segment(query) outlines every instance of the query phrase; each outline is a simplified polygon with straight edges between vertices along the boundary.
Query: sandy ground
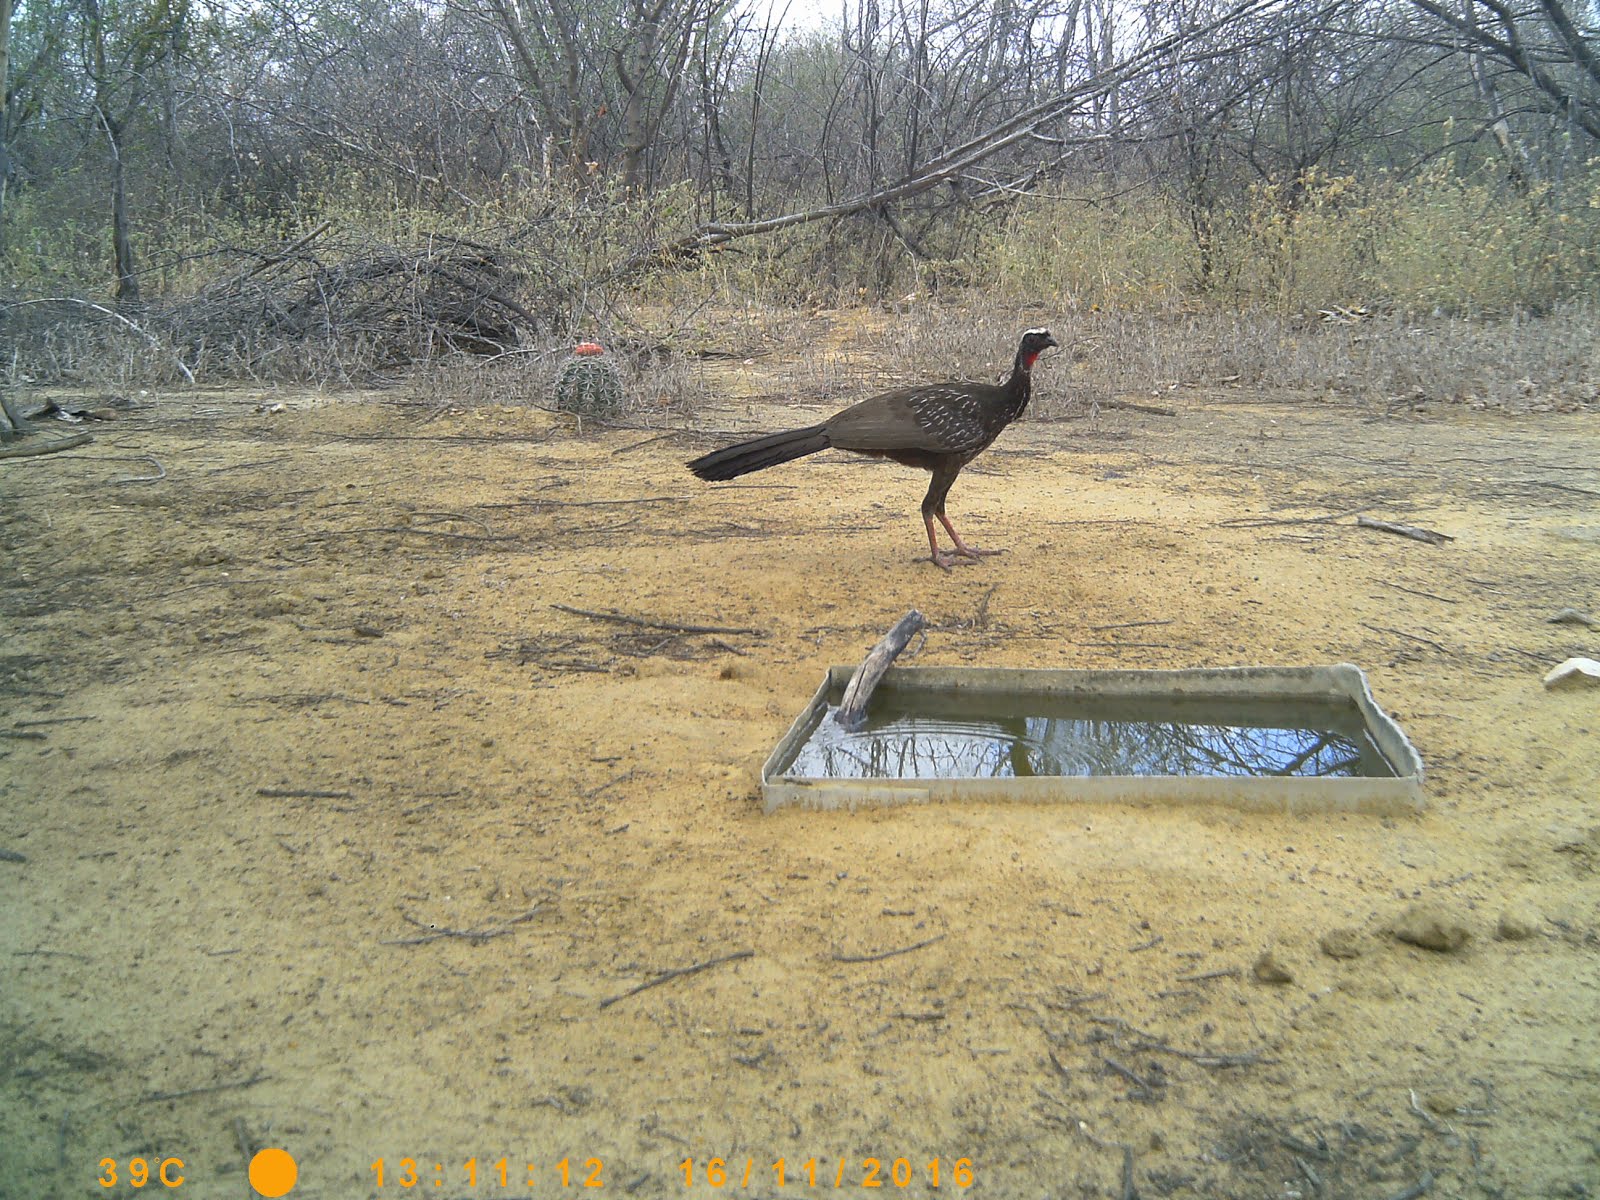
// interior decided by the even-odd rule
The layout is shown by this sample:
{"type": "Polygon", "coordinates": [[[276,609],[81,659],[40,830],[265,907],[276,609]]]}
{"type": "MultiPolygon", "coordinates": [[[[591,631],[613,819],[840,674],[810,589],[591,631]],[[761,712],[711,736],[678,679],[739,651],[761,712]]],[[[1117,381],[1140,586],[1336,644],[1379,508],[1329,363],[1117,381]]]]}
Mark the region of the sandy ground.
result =
{"type": "MultiPolygon", "coordinates": [[[[300,1161],[299,1197],[395,1196],[415,1159],[419,1194],[546,1195],[598,1173],[606,1191],[645,1197],[847,1190],[1010,1197],[1578,1197],[1600,1194],[1600,691],[1544,691],[1540,675],[1568,655],[1600,653],[1600,631],[1545,622],[1564,605],[1600,613],[1600,435],[1593,414],[1372,413],[1222,390],[1167,394],[1174,417],[1130,410],[1016,426],[956,484],[950,514],[969,539],[1010,553],[947,576],[921,561],[920,472],[829,454],[732,485],[700,485],[680,465],[726,431],[810,422],[839,404],[763,402],[762,366],[721,371],[696,435],[585,429],[534,408],[427,409],[397,395],[195,394],[144,397],[74,452],[0,463],[3,614],[0,846],[26,860],[0,862],[0,1197],[149,1195],[97,1186],[104,1160],[183,1158],[186,1196],[245,1197],[245,1151],[281,1144],[300,1161]],[[920,663],[1130,667],[1357,662],[1426,758],[1429,810],[1419,817],[1262,816],[1221,809],[952,805],[838,814],[760,812],[757,768],[831,663],[851,662],[913,605],[933,622],[920,663]],[[1416,901],[1436,902],[1471,938],[1452,954],[1399,943],[1387,930],[1416,901]],[[598,622],[553,605],[757,631],[691,636],[598,622]],[[1354,511],[1452,533],[1442,548],[1355,528],[1354,511]],[[1268,985],[1250,970],[1268,948],[1293,979],[1268,985]],[[729,1163],[720,1193],[704,1174],[712,1157],[729,1163]]],[[[1043,363],[1044,388],[1071,371],[1043,363]]]]}

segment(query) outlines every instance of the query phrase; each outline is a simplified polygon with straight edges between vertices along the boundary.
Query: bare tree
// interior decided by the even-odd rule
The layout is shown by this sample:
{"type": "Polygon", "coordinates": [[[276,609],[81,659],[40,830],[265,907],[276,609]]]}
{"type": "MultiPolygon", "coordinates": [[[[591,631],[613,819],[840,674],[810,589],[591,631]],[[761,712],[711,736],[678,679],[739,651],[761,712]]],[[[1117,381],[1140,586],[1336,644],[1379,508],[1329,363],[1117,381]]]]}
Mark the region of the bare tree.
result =
{"type": "Polygon", "coordinates": [[[11,32],[14,7],[14,0],[0,0],[0,237],[3,237],[4,202],[10,175],[10,164],[8,150],[11,103],[8,82],[9,77],[11,32]]]}
{"type": "Polygon", "coordinates": [[[132,6],[108,12],[100,0],[80,0],[80,67],[87,86],[86,102],[93,120],[105,137],[109,155],[113,254],[118,302],[137,303],[141,290],[134,263],[127,194],[126,139],[130,122],[141,112],[159,64],[181,52],[189,10],[189,0],[150,0],[144,7],[132,6]]]}
{"type": "Polygon", "coordinates": [[[1435,0],[1409,0],[1416,8],[1432,19],[1430,27],[1437,42],[1470,56],[1486,57],[1501,62],[1529,85],[1529,102],[1600,142],[1600,32],[1593,14],[1583,14],[1574,0],[1460,0],[1458,7],[1435,0]],[[1587,30],[1581,27],[1585,18],[1591,23],[1587,30]]]}
{"type": "Polygon", "coordinates": [[[547,128],[561,141],[573,176],[583,180],[614,157],[624,186],[631,191],[645,188],[648,157],[656,145],[690,59],[731,6],[723,0],[605,0],[600,5],[573,0],[488,0],[490,14],[504,32],[526,91],[534,101],[547,128]]]}

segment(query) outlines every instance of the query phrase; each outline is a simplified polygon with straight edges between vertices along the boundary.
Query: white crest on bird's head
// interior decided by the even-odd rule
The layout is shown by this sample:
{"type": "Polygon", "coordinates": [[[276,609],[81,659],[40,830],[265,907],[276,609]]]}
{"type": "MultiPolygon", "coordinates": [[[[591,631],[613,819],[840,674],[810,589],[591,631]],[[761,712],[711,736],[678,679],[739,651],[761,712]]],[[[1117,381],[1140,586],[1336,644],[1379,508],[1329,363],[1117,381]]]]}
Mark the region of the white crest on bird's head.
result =
{"type": "Polygon", "coordinates": [[[1035,359],[1047,348],[1060,346],[1048,329],[1042,328],[1032,328],[1023,333],[1019,350],[1019,364],[1025,368],[1030,368],[1035,359]]]}

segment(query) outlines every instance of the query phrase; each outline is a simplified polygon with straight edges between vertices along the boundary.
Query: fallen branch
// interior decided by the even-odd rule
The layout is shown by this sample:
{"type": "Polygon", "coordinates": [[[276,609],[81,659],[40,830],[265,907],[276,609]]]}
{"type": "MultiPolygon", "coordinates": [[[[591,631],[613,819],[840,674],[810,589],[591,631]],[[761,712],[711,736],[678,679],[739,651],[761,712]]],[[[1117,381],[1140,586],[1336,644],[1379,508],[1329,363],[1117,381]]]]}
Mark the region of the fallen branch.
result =
{"type": "Polygon", "coordinates": [[[1134,1183],[1133,1162],[1133,1155],[1131,1147],[1124,1143],[1109,1143],[1095,1136],[1085,1121],[1078,1119],[1075,1123],[1079,1133],[1098,1148],[1108,1150],[1119,1150],[1122,1155],[1121,1187],[1120,1200],[1137,1200],[1138,1194],[1134,1183]]]}
{"type": "Polygon", "coordinates": [[[379,526],[375,527],[360,527],[342,530],[330,530],[322,531],[322,536],[336,536],[372,533],[378,533],[443,538],[465,541],[503,542],[518,540],[514,535],[476,534],[407,526],[379,526]]]}
{"type": "Polygon", "coordinates": [[[600,1001],[599,1008],[604,1009],[622,1000],[675,979],[694,974],[728,962],[753,957],[755,951],[746,949],[686,967],[673,969],[617,995],[600,1001]]]}
{"type": "Polygon", "coordinates": [[[1435,1178],[1431,1171],[1425,1171],[1422,1176],[1416,1184],[1393,1196],[1389,1200],[1416,1200],[1427,1193],[1431,1188],[1435,1178]]]}
{"type": "Polygon", "coordinates": [[[1146,1079],[1131,1069],[1113,1059],[1102,1055],[1098,1059],[1105,1066],[1131,1083],[1143,1092],[1147,1098],[1154,1098],[1156,1091],[1165,1085],[1158,1082],[1154,1083],[1146,1079]]]}
{"type": "Polygon", "coordinates": [[[1177,416],[1176,410],[1165,407],[1121,400],[1109,399],[1097,401],[1097,406],[1102,409],[1117,409],[1130,410],[1148,414],[1169,417],[1177,416]]]}
{"type": "Polygon", "coordinates": [[[1123,1018],[1089,1014],[1089,1020],[1093,1023],[1113,1027],[1138,1039],[1140,1044],[1133,1048],[1138,1051],[1166,1053],[1207,1067],[1226,1068],[1271,1062],[1258,1052],[1232,1053],[1220,1053],[1201,1051],[1191,1051],[1172,1046],[1154,1035],[1131,1024],[1123,1018]]]}
{"type": "Polygon", "coordinates": [[[1417,596],[1430,599],[1449,604],[1456,604],[1460,601],[1432,593],[1408,587],[1389,581],[1379,581],[1384,585],[1417,596]]]}
{"type": "Polygon", "coordinates": [[[840,707],[834,715],[835,722],[848,731],[858,730],[865,723],[865,711],[873,692],[892,663],[913,637],[925,628],[925,620],[919,611],[912,609],[905,614],[874,647],[853,675],[844,693],[840,707]]]}
{"type": "Polygon", "coordinates": [[[582,792],[581,796],[585,799],[592,799],[601,793],[630,779],[637,773],[635,769],[630,769],[601,784],[582,792]]]}
{"type": "Polygon", "coordinates": [[[146,483],[159,481],[166,478],[167,473],[165,468],[154,456],[148,455],[138,456],[140,461],[147,461],[156,468],[157,473],[153,475],[135,476],[122,476],[108,481],[112,484],[146,483]]]}
{"type": "Polygon", "coordinates": [[[1360,622],[1363,626],[1376,632],[1385,633],[1409,639],[1428,646],[1442,653],[1447,652],[1447,648],[1437,641],[1394,628],[1378,626],[1365,622],[1360,622]]]}
{"type": "Polygon", "coordinates": [[[70,436],[39,443],[28,443],[0,448],[0,459],[43,455],[75,448],[93,441],[93,435],[88,433],[81,433],[70,436]]]}
{"type": "Polygon", "coordinates": [[[1455,540],[1453,536],[1423,528],[1392,523],[1363,516],[1357,516],[1357,526],[1373,529],[1436,545],[1442,545],[1446,542],[1455,540]]]}
{"type": "Polygon", "coordinates": [[[246,1088],[266,1081],[271,1077],[259,1071],[254,1075],[244,1080],[200,1086],[171,1092],[159,1092],[147,1093],[140,1097],[140,1102],[146,1103],[167,1101],[221,1091],[246,1088]]]}
{"type": "Polygon", "coordinates": [[[854,964],[874,962],[915,951],[942,940],[947,935],[941,934],[911,945],[874,954],[861,956],[832,954],[832,960],[839,963],[854,964]]]}
{"type": "Polygon", "coordinates": [[[1217,523],[1219,528],[1250,528],[1283,525],[1322,524],[1331,523],[1361,511],[1357,509],[1326,514],[1315,517],[1291,518],[1243,518],[1226,520],[1217,523]]]}
{"type": "Polygon", "coordinates": [[[246,278],[251,277],[272,266],[283,261],[295,252],[307,246],[330,228],[332,222],[325,220],[309,232],[289,243],[272,253],[252,252],[260,260],[256,266],[246,273],[246,278]]]}
{"type": "Polygon", "coordinates": [[[542,910],[545,902],[541,902],[522,914],[505,920],[499,925],[466,930],[461,930],[428,924],[402,911],[401,917],[412,925],[430,930],[428,934],[410,938],[383,940],[380,945],[418,945],[453,937],[479,943],[495,937],[507,935],[512,932],[512,927],[529,921],[542,910]]]}
{"type": "Polygon", "coordinates": [[[606,612],[582,609],[562,604],[551,604],[552,609],[591,619],[668,632],[696,634],[742,634],[761,637],[767,636],[765,630],[755,628],[700,625],[657,621],[616,612],[606,612]]]}

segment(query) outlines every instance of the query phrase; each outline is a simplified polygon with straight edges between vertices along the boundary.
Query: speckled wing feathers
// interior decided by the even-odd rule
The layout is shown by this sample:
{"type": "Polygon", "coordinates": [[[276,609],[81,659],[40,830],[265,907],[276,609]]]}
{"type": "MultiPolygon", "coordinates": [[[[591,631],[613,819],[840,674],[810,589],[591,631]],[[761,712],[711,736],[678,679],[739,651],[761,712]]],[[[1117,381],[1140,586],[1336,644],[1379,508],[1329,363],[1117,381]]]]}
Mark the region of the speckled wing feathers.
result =
{"type": "Polygon", "coordinates": [[[836,448],[865,452],[921,450],[941,454],[975,454],[993,440],[1006,420],[995,420],[1004,403],[1004,389],[989,384],[948,384],[901,389],[868,399],[837,414],[826,425],[830,443],[836,448]]]}

